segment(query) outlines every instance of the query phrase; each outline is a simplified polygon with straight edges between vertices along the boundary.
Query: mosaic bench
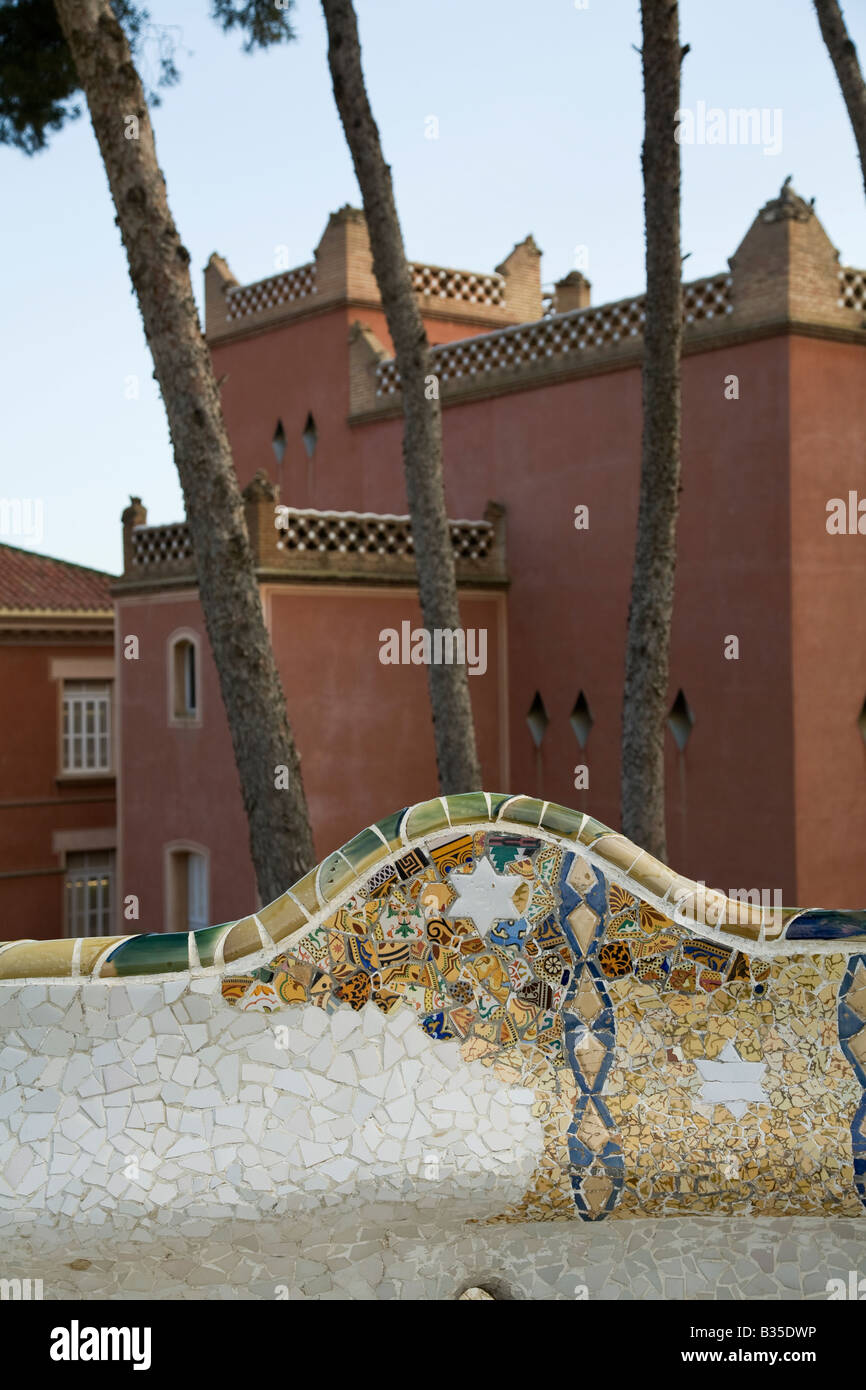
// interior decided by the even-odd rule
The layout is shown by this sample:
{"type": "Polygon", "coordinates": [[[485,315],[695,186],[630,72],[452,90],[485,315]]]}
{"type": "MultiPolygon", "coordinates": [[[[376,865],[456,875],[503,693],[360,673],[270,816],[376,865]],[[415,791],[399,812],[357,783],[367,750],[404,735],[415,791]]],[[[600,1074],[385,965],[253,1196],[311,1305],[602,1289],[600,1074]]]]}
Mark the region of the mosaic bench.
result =
{"type": "Polygon", "coordinates": [[[10,943],[0,945],[0,1213],[38,1208],[63,1217],[169,1206],[230,1211],[234,1202],[306,1203],[385,1190],[405,1201],[466,1194],[474,1219],[490,1222],[709,1214],[859,1216],[866,1188],[866,913],[769,908],[735,901],[680,876],[590,816],[527,797],[473,792],[414,805],[368,827],[270,905],[242,920],[189,933],[10,943]]]}

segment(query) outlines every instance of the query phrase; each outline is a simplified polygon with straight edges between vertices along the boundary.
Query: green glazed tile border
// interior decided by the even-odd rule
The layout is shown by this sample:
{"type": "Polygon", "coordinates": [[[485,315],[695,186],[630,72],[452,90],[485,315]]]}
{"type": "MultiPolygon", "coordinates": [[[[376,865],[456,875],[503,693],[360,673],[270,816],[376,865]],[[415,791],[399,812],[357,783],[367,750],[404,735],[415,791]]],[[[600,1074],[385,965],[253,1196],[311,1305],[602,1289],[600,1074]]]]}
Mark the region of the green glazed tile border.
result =
{"type": "Polygon", "coordinates": [[[374,823],[392,850],[402,847],[403,843],[402,828],[406,817],[412,808],[404,807],[398,811],[374,823]]]}
{"type": "Polygon", "coordinates": [[[489,819],[487,800],[483,792],[470,793],[451,795],[446,798],[451,824],[455,826],[489,819]]]}
{"type": "Polygon", "coordinates": [[[329,902],[339,894],[357,875],[357,871],[339,850],[324,858],[318,869],[316,880],[316,889],[318,897],[324,902],[329,902]]]}
{"type": "Polygon", "coordinates": [[[307,925],[308,918],[294,899],[287,892],[259,911],[257,915],[265,930],[275,943],[283,942],[307,925]]]}
{"type": "Polygon", "coordinates": [[[548,803],[541,818],[541,827],[553,833],[558,834],[566,838],[576,839],[585,815],[554,803],[548,803]]]}
{"type": "Polygon", "coordinates": [[[231,928],[223,943],[223,961],[225,965],[244,956],[254,954],[262,949],[263,943],[259,930],[253,915],[239,921],[231,928]]]}
{"type": "Polygon", "coordinates": [[[202,967],[209,967],[213,965],[217,946],[222,937],[235,923],[228,922],[197,930],[194,934],[195,940],[195,946],[198,953],[200,963],[202,967]]]}
{"type": "MultiPolygon", "coordinates": [[[[629,879],[634,894],[654,896],[682,921],[679,911],[695,897],[697,885],[660,863],[616,831],[583,813],[532,797],[493,793],[472,792],[429,800],[391,814],[362,831],[257,914],[266,936],[277,944],[307,928],[314,917],[324,915],[330,903],[410,841],[468,824],[516,824],[582,844],[629,879]]],[[[253,915],[236,922],[222,923],[191,933],[156,933],[98,938],[0,942],[0,981],[33,978],[88,978],[97,967],[100,978],[187,972],[197,956],[202,968],[214,968],[218,958],[228,965],[265,947],[253,915]]],[[[726,935],[771,944],[783,941],[792,922],[807,909],[782,908],[780,921],[743,924],[728,920],[718,927],[726,935]]],[[[725,896],[705,890],[713,910],[690,919],[692,931],[718,926],[717,902],[725,896]]],[[[855,935],[834,939],[839,951],[851,953],[866,937],[855,935]]],[[[805,937],[796,944],[806,953],[812,940],[828,945],[831,938],[805,937]]]]}
{"type": "Polygon", "coordinates": [[[450,825],[442,798],[435,798],[410,808],[402,828],[403,837],[407,842],[425,834],[441,829],[448,829],[450,825]]]}
{"type": "MultiPolygon", "coordinates": [[[[352,865],[355,872],[360,875],[375,867],[378,862],[387,855],[388,850],[376,831],[368,827],[341,848],[340,854],[352,865]]],[[[398,847],[401,843],[398,837],[395,843],[398,847]]]]}
{"type": "Polygon", "coordinates": [[[91,975],[100,960],[107,952],[127,938],[119,936],[100,938],[88,938],[82,939],[81,949],[79,959],[79,973],[82,978],[91,975]]]}
{"type": "Polygon", "coordinates": [[[317,866],[296,883],[290,886],[289,890],[296,901],[312,916],[324,903],[319,900],[316,890],[316,880],[318,872],[317,866]]]}
{"type": "Polygon", "coordinates": [[[512,799],[512,795],[503,793],[488,793],[491,808],[490,813],[490,819],[493,821],[497,820],[500,811],[505,803],[512,799]]]}
{"type": "Polygon", "coordinates": [[[580,833],[580,842],[586,845],[591,845],[602,836],[619,833],[609,827],[589,816],[588,815],[586,821],[580,833]]]}
{"type": "Polygon", "coordinates": [[[534,828],[538,828],[545,803],[539,799],[522,796],[514,796],[502,807],[499,819],[511,821],[534,828]]]}
{"type": "Polygon", "coordinates": [[[120,977],[142,974],[154,974],[187,971],[189,967],[189,932],[173,933],[151,933],[132,937],[112,951],[101,971],[102,976],[116,975],[120,977]]]}

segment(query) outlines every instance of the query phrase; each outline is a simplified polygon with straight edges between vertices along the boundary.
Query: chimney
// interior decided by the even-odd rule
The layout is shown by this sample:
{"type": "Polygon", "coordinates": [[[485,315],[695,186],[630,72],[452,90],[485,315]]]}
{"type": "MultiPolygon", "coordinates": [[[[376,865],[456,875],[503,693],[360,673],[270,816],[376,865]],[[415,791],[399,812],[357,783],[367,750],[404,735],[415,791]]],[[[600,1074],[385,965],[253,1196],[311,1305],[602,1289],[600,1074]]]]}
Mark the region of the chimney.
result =
{"type": "Polygon", "coordinates": [[[276,525],[276,507],[279,501],[279,487],[270,481],[264,469],[259,469],[253,478],[242,491],[246,524],[253,557],[253,563],[257,567],[270,561],[272,565],[279,537],[276,525]]]}
{"type": "Polygon", "coordinates": [[[373,263],[366,221],[362,210],[346,205],[330,215],[328,223],[315,252],[317,297],[318,301],[333,299],[357,299],[378,304],[380,295],[373,271],[373,263]]]}
{"type": "Polygon", "coordinates": [[[540,264],[541,252],[530,234],[524,241],[516,245],[510,254],[495,270],[506,278],[505,296],[509,317],[521,322],[531,322],[541,319],[543,311],[540,264]]]}
{"type": "Polygon", "coordinates": [[[591,284],[588,280],[580,271],[574,270],[568,274],[554,285],[553,305],[555,313],[561,313],[588,308],[591,302],[591,284]]]}
{"type": "Polygon", "coordinates": [[[145,525],[147,521],[147,510],[143,505],[139,497],[131,497],[129,506],[124,509],[121,518],[123,529],[123,569],[125,575],[131,574],[133,565],[132,534],[134,528],[145,525]]]}
{"type": "Polygon", "coordinates": [[[224,259],[215,252],[210,257],[204,272],[205,302],[205,335],[209,337],[218,336],[227,326],[227,308],[225,294],[227,289],[237,286],[238,282],[224,259]]]}

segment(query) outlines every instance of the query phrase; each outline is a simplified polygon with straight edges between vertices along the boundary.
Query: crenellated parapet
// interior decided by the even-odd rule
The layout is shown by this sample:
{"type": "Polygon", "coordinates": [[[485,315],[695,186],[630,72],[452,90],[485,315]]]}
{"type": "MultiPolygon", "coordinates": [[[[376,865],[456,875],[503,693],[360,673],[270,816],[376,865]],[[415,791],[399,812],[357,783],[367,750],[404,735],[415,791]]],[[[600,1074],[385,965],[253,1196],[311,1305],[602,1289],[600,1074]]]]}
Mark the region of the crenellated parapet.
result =
{"type": "MultiPolygon", "coordinates": [[[[269,582],[295,579],[349,582],[416,584],[417,570],[410,517],[404,515],[299,509],[280,504],[276,487],[260,471],[244,491],[245,516],[258,579],[269,582]]],[[[191,534],[186,521],[149,527],[139,498],[124,513],[124,573],[114,586],[115,593],[152,588],[186,587],[195,583],[195,560],[191,534]]],[[[454,519],[450,524],[458,585],[480,586],[507,584],[505,508],[491,501],[481,519],[454,519]]]]}
{"type": "MultiPolygon", "coordinates": [[[[554,375],[579,371],[583,363],[601,360],[614,364],[618,358],[632,359],[642,343],[645,318],[645,296],[637,296],[610,304],[550,314],[536,321],[438,346],[431,350],[431,370],[437,377],[443,394],[455,397],[480,390],[532,383],[554,375]]],[[[720,324],[734,311],[731,275],[718,275],[684,286],[683,321],[687,333],[706,333],[713,323],[720,324]]],[[[378,404],[400,394],[398,366],[393,358],[379,357],[375,363],[375,397],[378,404]]],[[[353,399],[353,408],[361,403],[353,399]]]]}
{"type": "MultiPolygon", "coordinates": [[[[339,306],[362,309],[382,308],[366,221],[360,210],[347,206],[332,214],[312,261],[245,285],[239,283],[223,258],[212,254],[205,271],[206,333],[211,345],[339,306]]],[[[501,327],[541,315],[540,252],[531,236],[518,244],[494,271],[467,270],[409,261],[410,278],[422,311],[427,317],[463,321],[470,327],[501,327]]]]}
{"type": "MultiPolygon", "coordinates": [[[[866,271],[839,265],[839,257],[811,206],[787,185],[761,209],[726,270],[683,285],[683,352],[686,356],[752,338],[795,333],[866,343],[866,271]]],[[[643,353],[645,296],[639,295],[602,305],[589,306],[589,284],[579,272],[571,272],[546,296],[535,320],[436,346],[431,350],[431,371],[437,378],[441,397],[446,403],[540,386],[556,381],[640,364],[643,353]]],[[[400,383],[396,361],[358,324],[352,334],[350,350],[351,416],[355,422],[400,410],[400,383]]]]}

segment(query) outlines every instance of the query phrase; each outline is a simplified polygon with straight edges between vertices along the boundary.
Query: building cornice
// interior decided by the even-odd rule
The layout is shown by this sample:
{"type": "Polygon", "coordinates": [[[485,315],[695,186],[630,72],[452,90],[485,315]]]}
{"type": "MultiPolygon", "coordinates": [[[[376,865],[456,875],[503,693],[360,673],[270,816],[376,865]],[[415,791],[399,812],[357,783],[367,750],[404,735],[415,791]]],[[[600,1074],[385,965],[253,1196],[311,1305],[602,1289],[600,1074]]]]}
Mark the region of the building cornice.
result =
{"type": "Polygon", "coordinates": [[[109,645],[113,644],[114,614],[113,609],[88,611],[78,610],[8,610],[0,610],[0,644],[78,644],[109,645]]]}
{"type": "MultiPolygon", "coordinates": [[[[519,392],[535,390],[576,380],[633,369],[643,364],[643,348],[642,343],[600,350],[590,358],[555,362],[543,359],[520,368],[486,374],[483,378],[440,385],[440,397],[443,408],[519,392]]],[[[774,318],[744,326],[728,322],[724,328],[705,333],[686,334],[681,355],[686,358],[776,337],[803,337],[866,347],[866,327],[858,329],[829,324],[774,318]]],[[[374,405],[349,413],[348,422],[351,427],[403,415],[400,391],[374,405]]]]}

